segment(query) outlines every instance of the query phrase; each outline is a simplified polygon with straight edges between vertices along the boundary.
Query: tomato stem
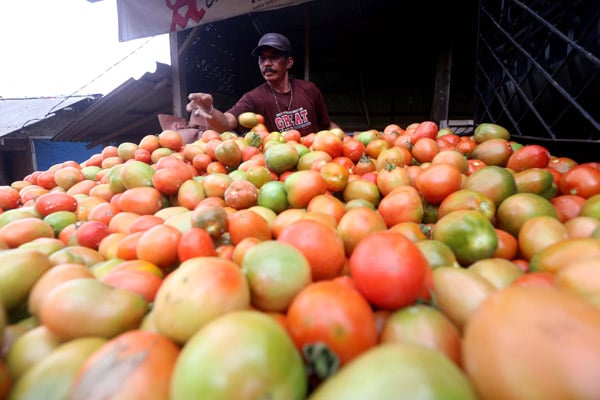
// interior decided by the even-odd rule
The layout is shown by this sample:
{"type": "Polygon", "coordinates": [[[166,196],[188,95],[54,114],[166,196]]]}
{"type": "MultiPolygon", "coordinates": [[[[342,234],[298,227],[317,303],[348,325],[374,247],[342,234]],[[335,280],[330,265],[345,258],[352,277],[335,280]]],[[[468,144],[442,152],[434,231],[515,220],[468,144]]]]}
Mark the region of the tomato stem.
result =
{"type": "Polygon", "coordinates": [[[312,343],[303,347],[303,354],[306,361],[307,371],[309,377],[315,377],[322,380],[332,375],[338,370],[340,362],[336,354],[323,342],[312,343]]]}

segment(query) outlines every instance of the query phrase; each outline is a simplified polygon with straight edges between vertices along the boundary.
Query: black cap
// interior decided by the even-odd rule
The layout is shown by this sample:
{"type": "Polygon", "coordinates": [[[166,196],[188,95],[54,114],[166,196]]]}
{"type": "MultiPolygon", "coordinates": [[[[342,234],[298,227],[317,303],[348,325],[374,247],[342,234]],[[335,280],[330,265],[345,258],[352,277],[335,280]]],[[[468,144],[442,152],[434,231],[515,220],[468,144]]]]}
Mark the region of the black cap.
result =
{"type": "Polygon", "coordinates": [[[287,55],[291,55],[291,46],[290,42],[286,37],[281,34],[277,33],[265,33],[260,39],[256,48],[251,52],[252,56],[257,57],[263,47],[271,47],[282,52],[287,55]]]}

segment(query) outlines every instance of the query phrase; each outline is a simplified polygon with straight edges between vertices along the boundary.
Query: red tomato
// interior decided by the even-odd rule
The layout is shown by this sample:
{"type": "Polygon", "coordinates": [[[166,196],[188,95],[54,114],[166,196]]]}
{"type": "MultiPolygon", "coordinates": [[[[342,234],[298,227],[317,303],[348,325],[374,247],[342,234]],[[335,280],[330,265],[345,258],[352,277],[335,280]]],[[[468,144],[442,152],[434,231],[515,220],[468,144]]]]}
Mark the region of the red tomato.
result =
{"type": "Polygon", "coordinates": [[[344,141],[343,140],[342,153],[343,156],[347,157],[355,163],[361,158],[364,153],[365,149],[364,144],[355,138],[352,138],[344,141]]]}
{"type": "Polygon", "coordinates": [[[548,168],[551,168],[561,173],[561,174],[566,172],[578,164],[575,160],[567,157],[557,157],[551,156],[550,160],[548,164],[548,168]]]}
{"type": "Polygon", "coordinates": [[[46,216],[51,213],[57,211],[70,211],[75,212],[77,209],[78,203],[75,197],[66,193],[57,191],[53,191],[40,195],[35,201],[35,210],[42,216],[46,216]]]}
{"type": "Polygon", "coordinates": [[[559,183],[559,189],[562,194],[566,194],[577,195],[586,198],[586,199],[600,193],[600,169],[594,165],[589,163],[584,163],[573,167],[566,172],[562,174],[559,183]]]}
{"type": "Polygon", "coordinates": [[[531,168],[544,168],[548,166],[550,159],[550,153],[548,149],[540,145],[530,144],[532,145],[526,145],[515,151],[513,153],[508,160],[506,164],[506,168],[512,169],[518,172],[531,168]]]}
{"type": "Polygon", "coordinates": [[[338,359],[341,367],[377,344],[377,332],[374,313],[370,305],[364,297],[350,285],[337,281],[322,281],[310,284],[302,289],[294,298],[288,309],[287,316],[287,324],[290,335],[299,350],[304,352],[307,358],[309,373],[314,371],[315,364],[319,359],[310,357],[323,356],[319,352],[324,344],[338,359]]]}
{"type": "Polygon", "coordinates": [[[97,250],[101,241],[110,233],[107,224],[99,221],[85,221],[79,225],[75,231],[75,239],[79,245],[91,248],[97,250]]]}
{"type": "Polygon", "coordinates": [[[411,134],[411,140],[413,144],[420,140],[420,139],[425,138],[436,139],[439,130],[438,126],[435,122],[431,121],[424,121],[419,124],[411,134]]]}
{"type": "Polygon", "coordinates": [[[312,278],[313,281],[331,279],[339,275],[343,271],[345,260],[345,252],[343,240],[336,233],[335,229],[317,220],[302,218],[291,223],[283,228],[277,237],[277,240],[291,245],[300,251],[310,263],[312,278]]]}
{"type": "Polygon", "coordinates": [[[377,307],[394,310],[409,305],[416,301],[423,292],[431,271],[427,260],[419,248],[409,239],[399,232],[387,231],[381,231],[369,234],[358,243],[351,255],[349,262],[350,274],[354,281],[357,288],[370,303],[377,307]]]}
{"type": "Polygon", "coordinates": [[[183,233],[178,245],[177,252],[179,261],[182,262],[192,257],[205,256],[216,256],[215,246],[211,237],[207,231],[201,228],[193,227],[183,233]]]}

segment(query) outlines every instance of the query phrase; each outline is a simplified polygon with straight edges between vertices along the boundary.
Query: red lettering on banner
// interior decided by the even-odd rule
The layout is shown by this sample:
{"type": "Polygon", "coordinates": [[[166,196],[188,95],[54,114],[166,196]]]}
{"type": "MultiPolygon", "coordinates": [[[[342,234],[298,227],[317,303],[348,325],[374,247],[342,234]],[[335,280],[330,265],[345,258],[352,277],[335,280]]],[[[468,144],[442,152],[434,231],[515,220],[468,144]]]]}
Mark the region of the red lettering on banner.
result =
{"type": "Polygon", "coordinates": [[[197,23],[203,18],[206,13],[205,8],[197,9],[196,0],[165,0],[165,5],[173,11],[170,29],[172,32],[176,30],[178,26],[182,28],[186,27],[190,19],[197,23]],[[188,9],[183,14],[179,11],[183,9],[188,9]]]}

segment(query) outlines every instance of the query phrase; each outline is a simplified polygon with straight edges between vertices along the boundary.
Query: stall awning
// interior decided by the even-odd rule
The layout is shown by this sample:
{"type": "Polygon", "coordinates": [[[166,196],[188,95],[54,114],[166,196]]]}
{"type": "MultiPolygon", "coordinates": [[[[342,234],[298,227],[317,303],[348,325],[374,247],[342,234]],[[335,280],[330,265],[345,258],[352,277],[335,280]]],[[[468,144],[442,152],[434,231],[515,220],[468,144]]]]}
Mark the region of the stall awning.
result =
{"type": "Polygon", "coordinates": [[[117,0],[119,32],[119,41],[125,41],[179,31],[200,25],[218,21],[245,14],[273,10],[284,7],[297,5],[311,0],[147,0],[143,1],[117,0]]]}

